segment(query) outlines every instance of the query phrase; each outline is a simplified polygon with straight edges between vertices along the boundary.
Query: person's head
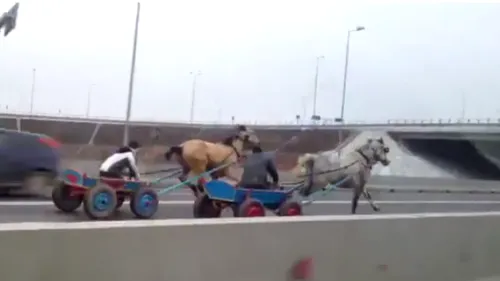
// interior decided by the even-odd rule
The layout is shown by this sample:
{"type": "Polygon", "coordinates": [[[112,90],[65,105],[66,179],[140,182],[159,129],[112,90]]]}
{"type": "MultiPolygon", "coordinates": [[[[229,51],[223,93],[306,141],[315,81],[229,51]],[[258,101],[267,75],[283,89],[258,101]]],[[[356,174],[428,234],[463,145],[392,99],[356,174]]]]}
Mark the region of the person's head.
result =
{"type": "Polygon", "coordinates": [[[134,150],[138,150],[136,149],[140,148],[140,144],[136,141],[133,140],[128,143],[128,147],[129,147],[134,150]]]}
{"type": "Polygon", "coordinates": [[[260,141],[255,132],[251,129],[244,125],[238,125],[237,128],[237,137],[244,141],[243,142],[245,146],[251,146],[252,148],[256,146],[260,146],[260,141]]]}
{"type": "Polygon", "coordinates": [[[131,152],[135,153],[138,148],[140,148],[140,146],[138,142],[136,141],[130,141],[127,146],[120,147],[116,152],[117,153],[124,153],[131,152]]]}
{"type": "Polygon", "coordinates": [[[259,153],[263,152],[262,148],[259,146],[254,146],[252,149],[252,153],[256,154],[259,153]]]}

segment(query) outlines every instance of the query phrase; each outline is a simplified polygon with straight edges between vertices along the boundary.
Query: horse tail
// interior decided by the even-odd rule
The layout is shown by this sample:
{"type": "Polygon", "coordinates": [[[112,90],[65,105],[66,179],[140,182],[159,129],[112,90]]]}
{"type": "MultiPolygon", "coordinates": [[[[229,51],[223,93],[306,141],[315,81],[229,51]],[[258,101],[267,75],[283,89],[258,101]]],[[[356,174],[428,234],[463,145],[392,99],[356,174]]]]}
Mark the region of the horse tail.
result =
{"type": "Polygon", "coordinates": [[[165,158],[168,160],[170,160],[172,156],[172,155],[176,154],[175,155],[181,156],[183,152],[183,150],[182,146],[172,146],[165,154],[165,158]]]}

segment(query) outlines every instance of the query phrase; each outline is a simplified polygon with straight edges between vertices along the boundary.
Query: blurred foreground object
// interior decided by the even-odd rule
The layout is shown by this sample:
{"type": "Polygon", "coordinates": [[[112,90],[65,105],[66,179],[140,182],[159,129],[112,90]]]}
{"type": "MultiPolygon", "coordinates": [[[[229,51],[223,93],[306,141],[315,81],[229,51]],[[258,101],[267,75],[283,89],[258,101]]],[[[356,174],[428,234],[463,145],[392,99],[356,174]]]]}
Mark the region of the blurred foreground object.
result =
{"type": "Polygon", "coordinates": [[[16,3],[8,12],[4,13],[3,14],[0,18],[0,29],[4,28],[4,37],[5,37],[11,32],[15,29],[16,25],[17,17],[18,15],[19,3],[16,3]]]}
{"type": "Polygon", "coordinates": [[[288,281],[303,281],[312,280],[313,278],[313,261],[312,257],[305,257],[307,258],[302,258],[296,261],[292,266],[289,273],[288,281]]]}

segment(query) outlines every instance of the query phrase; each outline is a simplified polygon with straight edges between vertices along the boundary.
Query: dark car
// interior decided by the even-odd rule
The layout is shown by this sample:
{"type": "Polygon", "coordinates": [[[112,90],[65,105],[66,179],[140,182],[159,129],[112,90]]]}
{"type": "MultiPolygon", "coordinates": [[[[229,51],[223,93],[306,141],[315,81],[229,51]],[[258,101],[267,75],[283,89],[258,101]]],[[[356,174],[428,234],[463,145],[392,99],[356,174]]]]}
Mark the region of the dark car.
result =
{"type": "Polygon", "coordinates": [[[60,162],[60,158],[58,148],[61,145],[54,139],[44,135],[5,129],[0,129],[0,192],[4,195],[9,193],[14,194],[33,195],[45,197],[50,194],[50,188],[47,188],[57,176],[60,162]]]}

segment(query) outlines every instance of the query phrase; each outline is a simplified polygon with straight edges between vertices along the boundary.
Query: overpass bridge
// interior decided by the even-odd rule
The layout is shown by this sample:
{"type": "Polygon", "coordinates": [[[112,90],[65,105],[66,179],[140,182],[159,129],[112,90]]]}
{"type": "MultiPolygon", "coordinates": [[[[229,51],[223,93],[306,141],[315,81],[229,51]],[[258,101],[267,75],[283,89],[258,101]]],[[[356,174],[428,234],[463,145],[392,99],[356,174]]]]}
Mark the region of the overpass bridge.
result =
{"type": "MultiPolygon", "coordinates": [[[[373,131],[382,132],[393,139],[407,152],[466,177],[484,179],[500,179],[500,119],[470,119],[464,120],[439,119],[435,120],[390,120],[386,122],[366,124],[362,123],[336,124],[325,122],[318,124],[256,124],[250,125],[259,133],[264,149],[275,149],[294,136],[299,140],[279,150],[279,163],[294,163],[297,156],[302,153],[333,149],[344,145],[364,131],[373,131]]],[[[108,119],[91,119],[75,117],[63,117],[39,115],[0,114],[0,127],[46,134],[56,138],[64,144],[63,153],[66,157],[72,157],[101,159],[122,142],[124,121],[108,119]]],[[[235,124],[195,124],[167,122],[133,121],[130,125],[130,138],[137,140],[144,145],[153,148],[147,151],[149,161],[162,161],[162,152],[166,146],[174,145],[191,138],[199,138],[211,141],[219,141],[232,132],[235,124]]]]}

